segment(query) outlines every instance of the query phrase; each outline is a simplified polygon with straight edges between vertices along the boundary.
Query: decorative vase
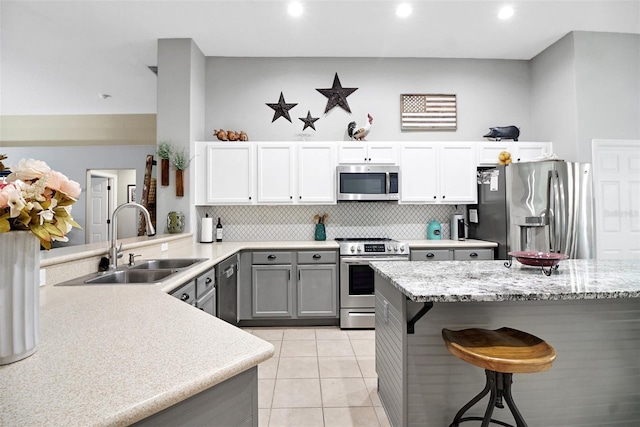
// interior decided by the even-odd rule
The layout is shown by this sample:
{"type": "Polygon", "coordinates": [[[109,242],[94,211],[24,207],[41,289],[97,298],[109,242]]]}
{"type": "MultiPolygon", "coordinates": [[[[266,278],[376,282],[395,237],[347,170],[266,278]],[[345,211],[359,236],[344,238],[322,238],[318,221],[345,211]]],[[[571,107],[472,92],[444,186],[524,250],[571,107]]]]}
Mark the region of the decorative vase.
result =
{"type": "Polygon", "coordinates": [[[182,212],[170,211],[167,216],[167,229],[169,233],[180,233],[184,232],[185,224],[185,217],[182,212]]]}
{"type": "Polygon", "coordinates": [[[168,186],[169,184],[169,159],[161,159],[161,185],[164,186],[168,186]]]}
{"type": "Polygon", "coordinates": [[[12,363],[28,357],[34,353],[39,339],[39,279],[40,257],[40,243],[37,237],[29,231],[12,231],[0,233],[0,289],[0,365],[12,363]]]}
{"type": "Polygon", "coordinates": [[[185,171],[181,170],[176,170],[176,196],[179,197],[183,197],[184,195],[183,173],[185,171]]]}
{"type": "Polygon", "coordinates": [[[326,240],[326,236],[325,225],[321,223],[317,223],[315,229],[315,240],[318,241],[324,241],[326,240]]]}

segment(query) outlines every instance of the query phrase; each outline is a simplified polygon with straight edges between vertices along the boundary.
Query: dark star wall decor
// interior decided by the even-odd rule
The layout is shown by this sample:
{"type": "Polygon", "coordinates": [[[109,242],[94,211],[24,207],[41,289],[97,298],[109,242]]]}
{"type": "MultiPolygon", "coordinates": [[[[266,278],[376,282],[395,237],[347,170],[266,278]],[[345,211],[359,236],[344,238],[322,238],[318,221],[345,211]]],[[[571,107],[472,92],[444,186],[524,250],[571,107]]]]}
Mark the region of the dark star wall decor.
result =
{"type": "Polygon", "coordinates": [[[283,117],[290,122],[292,122],[289,114],[289,110],[295,107],[297,103],[288,104],[286,103],[282,92],[281,91],[278,103],[267,103],[265,104],[275,111],[272,121],[272,123],[279,118],[283,117]]]}
{"type": "Polygon", "coordinates": [[[351,114],[351,111],[346,98],[359,88],[344,88],[342,87],[337,73],[336,72],[333,83],[332,88],[316,89],[319,92],[328,98],[327,107],[326,105],[325,113],[326,113],[336,106],[339,106],[351,114]]]}
{"type": "Polygon", "coordinates": [[[316,121],[320,119],[318,118],[312,118],[311,114],[309,109],[306,118],[302,117],[298,119],[304,122],[303,132],[307,127],[311,127],[314,130],[316,130],[314,123],[316,121]]]}

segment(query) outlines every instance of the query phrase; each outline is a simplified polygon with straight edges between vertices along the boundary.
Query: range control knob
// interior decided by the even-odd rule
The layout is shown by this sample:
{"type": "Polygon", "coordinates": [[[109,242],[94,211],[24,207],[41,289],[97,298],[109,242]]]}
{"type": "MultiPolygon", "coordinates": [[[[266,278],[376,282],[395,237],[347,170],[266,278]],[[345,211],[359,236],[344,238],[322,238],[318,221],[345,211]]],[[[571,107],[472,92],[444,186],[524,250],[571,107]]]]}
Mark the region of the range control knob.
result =
{"type": "Polygon", "coordinates": [[[392,247],[391,244],[388,244],[387,247],[387,251],[392,251],[392,247]]]}
{"type": "Polygon", "coordinates": [[[401,253],[404,253],[405,249],[405,248],[404,244],[401,244],[399,248],[401,253]]]}
{"type": "Polygon", "coordinates": [[[361,245],[357,245],[357,251],[358,253],[362,252],[362,247],[361,245]]]}
{"type": "Polygon", "coordinates": [[[355,247],[354,245],[350,245],[349,249],[351,253],[354,253],[355,251],[355,247]]]}

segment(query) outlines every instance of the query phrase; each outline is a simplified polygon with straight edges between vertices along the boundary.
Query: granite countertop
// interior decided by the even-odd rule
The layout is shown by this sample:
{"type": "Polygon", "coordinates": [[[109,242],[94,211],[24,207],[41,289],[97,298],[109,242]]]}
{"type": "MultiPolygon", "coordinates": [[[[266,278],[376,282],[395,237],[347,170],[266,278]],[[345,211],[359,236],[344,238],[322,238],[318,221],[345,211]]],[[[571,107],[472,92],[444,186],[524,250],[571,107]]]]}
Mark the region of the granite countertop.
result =
{"type": "Polygon", "coordinates": [[[452,261],[430,262],[425,261],[387,262],[371,262],[373,269],[410,299],[417,302],[428,302],[505,301],[510,300],[564,300],[618,298],[640,298],[640,263],[636,260],[567,260],[560,262],[558,270],[550,276],[543,275],[540,267],[523,266],[514,259],[511,268],[506,268],[503,261],[452,261]]]}

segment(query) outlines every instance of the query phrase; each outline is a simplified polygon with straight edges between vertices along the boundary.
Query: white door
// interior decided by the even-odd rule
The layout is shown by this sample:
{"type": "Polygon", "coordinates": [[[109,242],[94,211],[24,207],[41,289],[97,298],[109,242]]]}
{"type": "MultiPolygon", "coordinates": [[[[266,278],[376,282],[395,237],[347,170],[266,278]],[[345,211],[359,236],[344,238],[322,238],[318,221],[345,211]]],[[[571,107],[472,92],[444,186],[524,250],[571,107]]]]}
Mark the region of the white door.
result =
{"type": "Polygon", "coordinates": [[[213,143],[206,148],[206,203],[237,204],[254,204],[254,169],[255,165],[254,154],[254,146],[249,143],[213,143]]]}
{"type": "Polygon", "coordinates": [[[440,202],[449,204],[456,203],[477,203],[476,152],[473,144],[444,143],[440,148],[439,164],[440,190],[440,202]]]}
{"type": "Polygon", "coordinates": [[[398,143],[390,142],[376,142],[374,143],[368,143],[368,151],[367,158],[369,163],[384,164],[396,164],[397,160],[397,147],[398,143]]]}
{"type": "Polygon", "coordinates": [[[95,243],[109,240],[108,231],[108,226],[110,207],[109,203],[110,197],[109,193],[112,179],[107,177],[91,175],[90,210],[90,216],[87,222],[89,228],[88,233],[88,243],[95,243]]]}
{"type": "Polygon", "coordinates": [[[596,255],[598,259],[640,259],[640,141],[593,140],[592,154],[594,169],[595,210],[596,214],[596,255]]]}

